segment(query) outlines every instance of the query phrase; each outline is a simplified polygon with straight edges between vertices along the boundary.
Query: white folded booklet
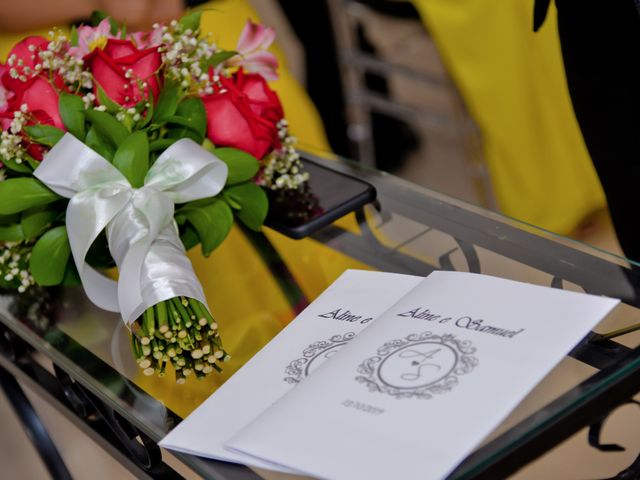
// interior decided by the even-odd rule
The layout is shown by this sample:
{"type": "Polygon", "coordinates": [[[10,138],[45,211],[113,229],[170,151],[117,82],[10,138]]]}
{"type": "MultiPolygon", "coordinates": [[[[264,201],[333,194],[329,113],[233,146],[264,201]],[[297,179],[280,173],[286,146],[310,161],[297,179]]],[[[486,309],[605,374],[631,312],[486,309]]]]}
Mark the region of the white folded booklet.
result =
{"type": "Polygon", "coordinates": [[[422,277],[369,271],[349,270],[342,275],[278,335],[161,441],[159,446],[210,458],[284,471],[291,470],[253,457],[223,449],[223,444],[324,362],[347,344],[363,329],[421,281],[422,277]]]}
{"type": "MultiPolygon", "coordinates": [[[[496,427],[543,377],[617,304],[618,300],[530,285],[487,276],[456,272],[434,272],[316,369],[307,354],[294,347],[298,331],[302,336],[298,345],[308,345],[312,340],[326,340],[326,351],[310,345],[310,351],[331,353],[330,344],[342,342],[328,338],[325,322],[317,335],[309,330],[323,312],[329,314],[326,303],[319,309],[315,303],[285,333],[288,341],[278,338],[261,352],[260,365],[250,365],[252,375],[235,376],[219,391],[225,396],[211,416],[200,415],[201,435],[190,437],[186,430],[182,439],[203,446],[229,417],[242,416],[224,431],[229,435],[252,416],[257,418],[225,445],[233,450],[301,472],[328,479],[385,479],[406,478],[439,479],[445,477],[496,427]],[[284,374],[296,383],[311,369],[315,373],[279,399],[286,389],[272,390],[284,374]],[[276,402],[264,412],[262,407],[276,402]]],[[[365,304],[395,283],[389,278],[361,297],[365,304]]],[[[344,325],[338,320],[330,316],[330,325],[344,325]]],[[[353,315],[374,315],[353,310],[353,315]]]]}

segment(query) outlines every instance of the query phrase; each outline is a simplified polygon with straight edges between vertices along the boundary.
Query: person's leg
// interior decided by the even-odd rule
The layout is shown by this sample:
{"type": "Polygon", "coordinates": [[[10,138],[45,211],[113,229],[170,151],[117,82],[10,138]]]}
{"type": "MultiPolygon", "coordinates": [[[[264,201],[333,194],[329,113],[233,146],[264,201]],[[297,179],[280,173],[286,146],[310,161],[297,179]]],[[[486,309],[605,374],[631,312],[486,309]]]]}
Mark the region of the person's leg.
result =
{"type": "Polygon", "coordinates": [[[587,147],[604,189],[613,221],[621,246],[628,258],[640,261],[640,216],[638,212],[640,193],[640,17],[632,0],[556,0],[558,15],[558,26],[568,85],[575,113],[587,147]]]}

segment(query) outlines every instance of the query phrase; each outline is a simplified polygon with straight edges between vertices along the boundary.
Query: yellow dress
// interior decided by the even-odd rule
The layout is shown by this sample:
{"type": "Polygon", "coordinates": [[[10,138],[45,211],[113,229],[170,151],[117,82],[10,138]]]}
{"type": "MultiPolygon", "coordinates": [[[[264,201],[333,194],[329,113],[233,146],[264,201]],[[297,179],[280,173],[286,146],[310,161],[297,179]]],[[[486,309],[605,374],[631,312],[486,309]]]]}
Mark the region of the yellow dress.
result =
{"type": "MultiPolygon", "coordinates": [[[[239,230],[234,228],[222,246],[208,258],[203,257],[198,246],[191,250],[189,256],[200,279],[213,314],[219,322],[223,341],[232,358],[220,375],[214,374],[201,381],[191,380],[184,385],[177,386],[170,371],[164,378],[145,377],[140,373],[131,379],[181,416],[185,416],[262,347],[295,316],[295,311],[281,288],[274,279],[269,266],[239,230]]],[[[265,233],[279,253],[307,298],[313,299],[347,268],[366,268],[368,267],[312,240],[295,241],[268,230],[265,233]]],[[[270,85],[278,92],[292,133],[297,136],[306,150],[326,153],[329,149],[319,116],[307,94],[288,71],[284,57],[278,47],[274,45],[273,50],[280,62],[280,78],[270,85]]],[[[247,20],[259,21],[259,17],[246,0],[225,0],[199,6],[204,12],[201,25],[203,32],[213,31],[213,40],[224,48],[233,49],[247,20]]],[[[12,46],[29,34],[47,35],[48,29],[38,32],[26,32],[22,34],[0,34],[0,59],[5,60],[12,46]]],[[[73,333],[82,330],[79,325],[77,330],[68,330],[70,334],[88,348],[92,348],[84,335],[73,333]]]]}
{"type": "Polygon", "coordinates": [[[505,214],[562,234],[570,233],[586,215],[605,206],[605,198],[585,147],[572,109],[566,84],[556,26],[555,9],[551,7],[546,23],[538,34],[532,31],[533,0],[456,0],[413,0],[416,5],[471,113],[481,129],[486,160],[499,206],[505,214]]]}

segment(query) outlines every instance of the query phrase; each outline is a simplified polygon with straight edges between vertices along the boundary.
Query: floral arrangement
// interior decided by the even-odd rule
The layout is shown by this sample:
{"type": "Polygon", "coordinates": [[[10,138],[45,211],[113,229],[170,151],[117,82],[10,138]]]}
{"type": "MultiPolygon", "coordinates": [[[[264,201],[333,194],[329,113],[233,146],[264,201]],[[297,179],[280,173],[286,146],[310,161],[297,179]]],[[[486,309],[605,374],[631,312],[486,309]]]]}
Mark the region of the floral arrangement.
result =
{"type": "Polygon", "coordinates": [[[35,285],[44,286],[82,284],[90,299],[100,307],[121,313],[131,332],[132,351],[145,374],[163,374],[171,364],[180,384],[190,375],[202,377],[218,369],[228,356],[185,251],[199,244],[205,257],[224,241],[235,219],[254,231],[260,229],[269,208],[265,190],[290,191],[304,187],[306,179],[279,100],[266,81],[277,78],[277,59],[267,50],[275,36],[274,30],[248,21],[234,50],[221,49],[200,33],[200,12],[193,12],[167,25],[155,25],[150,32],[132,32],[97,11],[90,26],[73,27],[69,36],[56,29],[46,38],[32,35],[14,46],[0,72],[0,288],[23,294],[35,285]],[[98,272],[118,266],[117,283],[98,272]]]}

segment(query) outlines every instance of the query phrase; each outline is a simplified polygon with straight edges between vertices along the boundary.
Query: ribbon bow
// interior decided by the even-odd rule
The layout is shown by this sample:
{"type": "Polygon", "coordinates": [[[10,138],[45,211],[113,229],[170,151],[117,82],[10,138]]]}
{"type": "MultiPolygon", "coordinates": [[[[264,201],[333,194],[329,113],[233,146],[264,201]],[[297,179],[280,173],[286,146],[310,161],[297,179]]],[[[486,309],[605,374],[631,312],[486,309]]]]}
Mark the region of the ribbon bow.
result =
{"type": "Polygon", "coordinates": [[[67,133],[48,153],[33,174],[57,194],[70,199],[66,214],[66,225],[72,254],[85,290],[89,298],[99,307],[111,311],[120,311],[128,326],[149,307],[173,297],[184,296],[196,299],[206,305],[204,293],[188,259],[174,220],[174,205],[217,195],[225,185],[228,171],[226,164],[190,139],[178,140],[161,154],[149,170],[141,188],[133,188],[124,175],[107,160],[72,135],[67,133]],[[119,269],[119,279],[117,283],[94,270],[85,261],[88,249],[105,227],[110,251],[119,269]]]}

